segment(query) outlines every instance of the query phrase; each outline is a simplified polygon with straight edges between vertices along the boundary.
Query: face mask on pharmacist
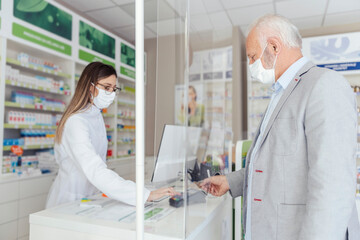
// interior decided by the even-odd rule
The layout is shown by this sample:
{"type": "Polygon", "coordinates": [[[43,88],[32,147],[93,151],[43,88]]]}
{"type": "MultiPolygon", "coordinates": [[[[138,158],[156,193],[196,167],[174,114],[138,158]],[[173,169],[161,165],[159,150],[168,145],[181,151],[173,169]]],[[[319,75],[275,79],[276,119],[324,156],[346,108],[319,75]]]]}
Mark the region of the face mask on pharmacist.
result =
{"type": "Polygon", "coordinates": [[[93,103],[96,107],[100,109],[107,108],[112,104],[116,96],[116,91],[119,89],[116,87],[112,87],[108,85],[110,84],[104,83],[105,84],[97,83],[96,85],[92,83],[91,83],[98,91],[97,97],[96,95],[95,98],[93,94],[91,94],[93,103]]]}

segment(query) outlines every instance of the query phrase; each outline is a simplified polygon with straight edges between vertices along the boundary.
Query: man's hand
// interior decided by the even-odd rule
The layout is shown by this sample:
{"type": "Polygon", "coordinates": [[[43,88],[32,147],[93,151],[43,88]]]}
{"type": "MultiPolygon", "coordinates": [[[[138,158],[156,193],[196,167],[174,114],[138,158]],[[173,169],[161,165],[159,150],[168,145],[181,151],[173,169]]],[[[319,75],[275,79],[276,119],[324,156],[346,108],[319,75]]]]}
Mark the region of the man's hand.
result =
{"type": "Polygon", "coordinates": [[[207,192],[215,196],[221,196],[225,194],[229,189],[229,185],[227,180],[225,176],[214,176],[204,180],[200,185],[201,188],[207,192]]]}

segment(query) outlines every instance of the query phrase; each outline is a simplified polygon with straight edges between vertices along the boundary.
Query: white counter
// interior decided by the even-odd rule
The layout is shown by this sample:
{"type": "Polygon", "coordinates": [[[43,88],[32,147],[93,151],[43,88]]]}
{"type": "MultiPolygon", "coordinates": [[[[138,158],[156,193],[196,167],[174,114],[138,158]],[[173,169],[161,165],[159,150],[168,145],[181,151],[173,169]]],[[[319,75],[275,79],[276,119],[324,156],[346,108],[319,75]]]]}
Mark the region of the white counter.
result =
{"type": "MultiPolygon", "coordinates": [[[[199,240],[206,239],[223,240],[232,239],[232,199],[228,194],[220,198],[208,197],[206,203],[190,205],[188,208],[188,213],[186,219],[187,224],[185,229],[183,224],[185,215],[183,207],[177,208],[167,216],[156,222],[145,222],[145,239],[150,240],[167,240],[184,239],[184,229],[187,232],[186,239],[194,239],[199,240]]],[[[49,239],[56,240],[70,239],[83,240],[98,240],[131,239],[136,239],[135,222],[122,222],[111,220],[98,219],[93,217],[76,215],[71,213],[71,209],[78,208],[76,211],[80,209],[79,202],[62,205],[53,209],[46,210],[30,215],[30,240],[45,240],[49,239]]],[[[168,203],[168,199],[154,205],[157,207],[171,208],[168,203]]],[[[106,207],[104,207],[101,211],[106,211],[106,207]]]]}

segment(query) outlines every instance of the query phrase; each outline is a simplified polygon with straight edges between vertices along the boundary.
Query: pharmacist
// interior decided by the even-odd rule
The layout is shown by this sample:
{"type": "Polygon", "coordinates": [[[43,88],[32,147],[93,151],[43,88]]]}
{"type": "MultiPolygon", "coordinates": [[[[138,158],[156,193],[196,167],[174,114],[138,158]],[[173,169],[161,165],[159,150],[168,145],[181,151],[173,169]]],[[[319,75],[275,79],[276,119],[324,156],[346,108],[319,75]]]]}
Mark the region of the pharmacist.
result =
{"type": "MultiPolygon", "coordinates": [[[[105,163],[108,143],[104,121],[100,110],[108,107],[113,102],[118,89],[116,86],[117,75],[115,69],[111,66],[98,62],[94,62],[87,65],[80,77],[74,96],[63,115],[56,132],[55,143],[55,156],[56,160],[59,165],[59,172],[50,190],[47,201],[47,208],[53,207],[60,204],[91,196],[101,192],[105,193],[108,197],[131,205],[136,205],[136,186],[134,182],[125,180],[116,173],[109,169],[105,163]]],[[[144,199],[151,201],[166,196],[173,196],[175,193],[172,188],[163,188],[151,192],[145,188],[144,195],[144,199]]]]}

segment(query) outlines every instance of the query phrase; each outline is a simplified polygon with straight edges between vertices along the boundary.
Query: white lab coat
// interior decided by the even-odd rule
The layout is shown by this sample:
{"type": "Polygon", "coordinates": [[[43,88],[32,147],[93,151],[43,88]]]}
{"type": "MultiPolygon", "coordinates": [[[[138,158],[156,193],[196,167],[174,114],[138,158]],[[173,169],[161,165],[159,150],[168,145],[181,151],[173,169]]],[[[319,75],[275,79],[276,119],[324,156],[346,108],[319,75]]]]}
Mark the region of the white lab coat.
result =
{"type": "MultiPolygon", "coordinates": [[[[59,165],[59,172],[50,190],[47,201],[46,208],[53,207],[60,204],[92,196],[100,191],[106,194],[110,198],[132,205],[136,205],[136,185],[134,182],[122,179],[118,174],[107,168],[106,162],[107,145],[108,145],[105,126],[100,110],[93,105],[81,113],[77,113],[69,117],[65,124],[63,132],[61,144],[56,144],[54,148],[56,161],[59,165]]],[[[146,200],[150,194],[150,190],[144,189],[144,199],[146,200]]]]}

